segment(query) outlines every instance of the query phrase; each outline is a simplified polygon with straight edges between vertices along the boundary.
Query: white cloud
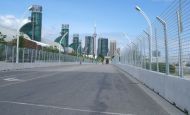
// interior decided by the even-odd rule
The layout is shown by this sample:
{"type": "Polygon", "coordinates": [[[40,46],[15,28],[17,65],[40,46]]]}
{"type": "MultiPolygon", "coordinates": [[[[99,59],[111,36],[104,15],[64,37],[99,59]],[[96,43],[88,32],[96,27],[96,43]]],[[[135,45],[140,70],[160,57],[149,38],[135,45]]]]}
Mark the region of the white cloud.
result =
{"type": "Polygon", "coordinates": [[[60,30],[59,29],[54,27],[54,26],[50,27],[42,27],[42,42],[47,43],[52,43],[55,39],[56,38],[60,35],[59,32],[60,30]]]}
{"type": "MultiPolygon", "coordinates": [[[[0,31],[7,35],[9,37],[7,38],[8,40],[13,39],[12,36],[15,36],[17,33],[17,29],[21,27],[21,26],[25,24],[30,20],[26,19],[28,18],[20,19],[13,15],[0,15],[0,31]]],[[[57,29],[54,27],[45,27],[47,28],[42,28],[42,41],[45,41],[43,42],[48,43],[53,42],[56,37],[58,37],[59,33],[57,33],[57,29]]]]}
{"type": "Polygon", "coordinates": [[[6,28],[15,29],[19,28],[20,26],[28,22],[28,19],[24,18],[26,19],[20,19],[16,17],[13,15],[0,15],[0,25],[6,27],[6,28]]]}

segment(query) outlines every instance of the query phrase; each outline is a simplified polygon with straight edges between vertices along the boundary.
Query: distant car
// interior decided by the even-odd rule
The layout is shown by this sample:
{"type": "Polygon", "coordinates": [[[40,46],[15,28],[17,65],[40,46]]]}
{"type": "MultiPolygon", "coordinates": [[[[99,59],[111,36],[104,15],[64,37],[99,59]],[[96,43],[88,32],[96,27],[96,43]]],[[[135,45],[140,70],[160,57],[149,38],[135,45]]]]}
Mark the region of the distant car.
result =
{"type": "Polygon", "coordinates": [[[109,59],[106,59],[106,64],[109,64],[109,59]]]}

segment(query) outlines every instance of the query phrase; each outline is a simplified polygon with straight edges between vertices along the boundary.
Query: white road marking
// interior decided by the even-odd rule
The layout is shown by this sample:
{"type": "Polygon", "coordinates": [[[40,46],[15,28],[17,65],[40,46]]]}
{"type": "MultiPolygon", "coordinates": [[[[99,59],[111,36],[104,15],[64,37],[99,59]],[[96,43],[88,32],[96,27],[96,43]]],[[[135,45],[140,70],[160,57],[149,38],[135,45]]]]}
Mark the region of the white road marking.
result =
{"type": "Polygon", "coordinates": [[[9,81],[25,81],[20,79],[14,78],[6,78],[2,80],[9,81]]]}
{"type": "Polygon", "coordinates": [[[7,101],[0,101],[0,103],[7,103],[12,104],[23,105],[32,106],[41,107],[55,109],[66,110],[73,111],[84,112],[93,113],[97,113],[109,115],[136,115],[134,114],[127,114],[121,113],[107,112],[95,111],[91,110],[79,109],[68,107],[62,107],[50,105],[43,105],[39,104],[25,103],[21,102],[7,101]]]}
{"type": "Polygon", "coordinates": [[[54,75],[56,75],[56,73],[52,73],[54,74],[48,74],[48,76],[46,75],[47,76],[42,76],[38,77],[25,80],[21,80],[16,82],[11,82],[8,84],[0,85],[0,88],[9,86],[18,84],[30,81],[42,78],[51,77],[54,75]]]}
{"type": "Polygon", "coordinates": [[[29,73],[21,73],[17,74],[5,75],[0,76],[0,78],[4,78],[17,76],[20,75],[18,76],[23,75],[27,75],[29,73]]]}

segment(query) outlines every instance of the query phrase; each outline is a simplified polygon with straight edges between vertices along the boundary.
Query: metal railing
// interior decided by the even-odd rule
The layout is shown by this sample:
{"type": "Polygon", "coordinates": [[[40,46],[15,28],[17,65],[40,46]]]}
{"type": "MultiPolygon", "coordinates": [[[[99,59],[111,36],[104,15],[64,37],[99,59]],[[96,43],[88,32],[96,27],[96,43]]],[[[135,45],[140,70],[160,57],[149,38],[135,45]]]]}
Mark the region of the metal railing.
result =
{"type": "MultiPolygon", "coordinates": [[[[79,61],[91,63],[93,61],[91,60],[86,58],[74,56],[61,53],[59,59],[59,53],[55,53],[53,52],[40,50],[36,49],[24,48],[19,48],[19,62],[21,63],[25,63],[25,62],[29,63],[40,62],[72,62],[81,62],[79,61]]],[[[3,62],[15,63],[16,61],[16,46],[1,44],[0,45],[0,61],[3,62]]]]}
{"type": "Polygon", "coordinates": [[[156,18],[154,23],[152,23],[153,32],[152,39],[152,63],[150,63],[149,52],[149,36],[148,29],[143,30],[143,31],[135,40],[133,39],[134,46],[133,44],[128,42],[124,49],[121,51],[120,60],[117,59],[119,58],[115,58],[113,62],[116,63],[128,64],[146,69],[150,69],[150,65],[152,66],[151,70],[164,73],[168,75],[171,75],[183,77],[190,77],[190,11],[190,1],[188,0],[175,0],[161,15],[156,18]]]}

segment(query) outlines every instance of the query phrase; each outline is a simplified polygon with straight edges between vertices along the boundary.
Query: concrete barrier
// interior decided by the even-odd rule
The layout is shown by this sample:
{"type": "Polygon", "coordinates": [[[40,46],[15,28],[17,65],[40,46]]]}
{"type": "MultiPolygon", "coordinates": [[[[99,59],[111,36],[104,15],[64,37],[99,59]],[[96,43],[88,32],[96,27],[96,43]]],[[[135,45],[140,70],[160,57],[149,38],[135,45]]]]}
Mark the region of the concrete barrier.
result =
{"type": "Polygon", "coordinates": [[[44,62],[37,63],[39,62],[35,63],[17,63],[19,64],[15,63],[12,63],[0,62],[0,71],[9,70],[24,69],[28,68],[41,67],[57,66],[62,65],[69,65],[78,64],[75,62],[60,62],[62,63],[54,62],[46,62],[42,63],[44,62]]]}
{"type": "Polygon", "coordinates": [[[190,112],[190,79],[181,78],[169,75],[166,75],[162,73],[146,70],[141,68],[128,65],[117,64],[116,66],[122,69],[138,80],[142,82],[157,93],[167,100],[173,104],[174,104],[182,110],[188,112],[190,112]]]}

